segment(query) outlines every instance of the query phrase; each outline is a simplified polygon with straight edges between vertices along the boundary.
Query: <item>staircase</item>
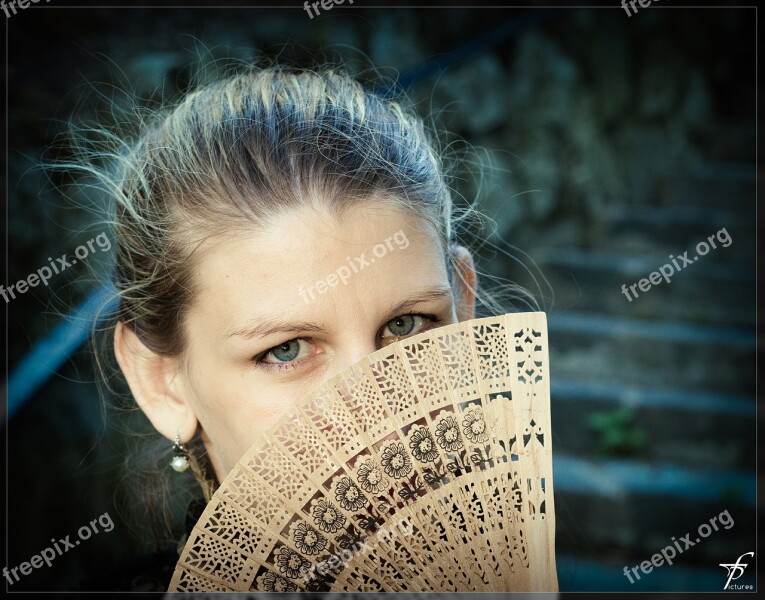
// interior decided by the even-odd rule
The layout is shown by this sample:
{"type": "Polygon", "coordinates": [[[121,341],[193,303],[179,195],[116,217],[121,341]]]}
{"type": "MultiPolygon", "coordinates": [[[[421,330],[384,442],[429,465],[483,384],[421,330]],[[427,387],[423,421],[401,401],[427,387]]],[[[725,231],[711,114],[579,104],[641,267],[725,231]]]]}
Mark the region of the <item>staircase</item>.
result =
{"type": "MultiPolygon", "coordinates": [[[[551,285],[556,298],[549,316],[554,474],[559,584],[561,591],[609,590],[616,591],[717,591],[724,587],[727,573],[719,564],[735,562],[739,555],[755,549],[755,354],[756,166],[712,160],[663,184],[656,206],[612,206],[579,246],[546,245],[542,232],[532,255],[551,285]],[[689,532],[695,541],[699,526],[726,510],[735,523],[728,529],[721,528],[676,556],[674,564],[657,567],[631,584],[622,568],[636,566],[689,532]],[[659,284],[629,301],[621,291],[687,250],[690,258],[696,254],[696,245],[725,227],[733,242],[727,247],[719,246],[659,284]]],[[[739,582],[754,584],[753,567],[739,582]]]]}

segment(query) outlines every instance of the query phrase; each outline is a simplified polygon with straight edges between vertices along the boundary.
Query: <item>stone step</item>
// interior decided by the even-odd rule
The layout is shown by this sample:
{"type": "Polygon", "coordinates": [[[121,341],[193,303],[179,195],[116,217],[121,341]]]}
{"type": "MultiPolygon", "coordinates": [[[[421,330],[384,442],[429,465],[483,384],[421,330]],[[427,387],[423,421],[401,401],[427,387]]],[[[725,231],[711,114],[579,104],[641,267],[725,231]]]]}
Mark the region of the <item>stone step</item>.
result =
{"type": "Polygon", "coordinates": [[[700,127],[695,136],[696,147],[703,148],[705,157],[711,161],[735,161],[743,163],[750,163],[756,160],[757,120],[738,117],[734,119],[726,120],[719,118],[712,120],[704,126],[700,127]]]}
{"type": "Polygon", "coordinates": [[[756,443],[755,430],[752,424],[756,416],[755,397],[738,396],[686,391],[677,389],[641,388],[604,383],[585,382],[581,383],[556,379],[551,384],[551,405],[554,449],[565,453],[594,459],[600,457],[602,452],[622,453],[646,460],[666,460],[692,468],[719,468],[756,469],[756,443]],[[603,437],[589,425],[591,417],[599,414],[612,416],[619,430],[638,431],[644,442],[637,437],[602,446],[603,437]]]}
{"type": "Polygon", "coordinates": [[[662,462],[645,463],[632,460],[588,460],[553,450],[553,460],[556,526],[556,549],[563,553],[573,553],[582,558],[606,555],[621,562],[622,566],[639,564],[672,543],[673,536],[684,547],[680,539],[688,533],[694,546],[679,554],[684,565],[706,566],[722,562],[732,548],[741,548],[739,554],[754,548],[755,538],[756,477],[754,472],[723,470],[693,470],[662,462]],[[719,528],[703,538],[698,529],[714,517],[719,528]]]}
{"type": "Polygon", "coordinates": [[[657,204],[667,206],[680,206],[696,209],[697,207],[724,208],[731,211],[737,211],[746,216],[754,217],[757,197],[756,191],[757,168],[755,163],[741,162],[706,162],[699,165],[690,172],[679,173],[674,177],[670,178],[659,192],[657,204]]]}
{"type": "MultiPolygon", "coordinates": [[[[534,259],[551,287],[554,300],[553,309],[597,311],[611,315],[636,317],[646,319],[678,319],[691,322],[747,326],[756,323],[756,266],[724,265],[700,260],[685,266],[682,260],[677,260],[680,270],[673,273],[663,265],[669,264],[674,268],[667,255],[658,259],[641,256],[632,256],[567,248],[563,250],[542,249],[534,255],[534,259]],[[669,283],[662,277],[655,286],[647,277],[662,268],[668,275],[669,283]],[[645,292],[639,286],[642,279],[648,280],[642,283],[645,292]]],[[[513,280],[533,290],[531,282],[519,276],[513,280]]]]}
{"type": "Polygon", "coordinates": [[[590,247],[599,251],[643,256],[654,260],[659,264],[666,262],[669,255],[677,256],[688,250],[689,257],[697,255],[697,245],[701,246],[699,250],[706,253],[701,259],[706,263],[713,263],[753,265],[756,261],[756,223],[753,206],[751,215],[748,219],[739,211],[727,210],[724,206],[718,207],[657,206],[639,205],[635,206],[618,205],[604,208],[598,221],[592,226],[590,247]]]}
{"type": "Polygon", "coordinates": [[[755,328],[700,325],[679,321],[660,322],[579,312],[554,312],[548,315],[551,374],[553,380],[561,379],[582,382],[615,383],[639,387],[677,388],[727,394],[753,395],[755,391],[755,328]]]}

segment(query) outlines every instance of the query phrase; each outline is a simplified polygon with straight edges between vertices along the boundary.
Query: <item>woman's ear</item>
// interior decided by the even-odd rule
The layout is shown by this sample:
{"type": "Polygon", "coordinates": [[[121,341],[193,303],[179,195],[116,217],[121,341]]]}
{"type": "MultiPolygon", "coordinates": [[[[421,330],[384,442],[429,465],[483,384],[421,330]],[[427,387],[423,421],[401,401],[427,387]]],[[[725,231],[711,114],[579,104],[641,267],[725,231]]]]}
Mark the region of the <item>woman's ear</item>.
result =
{"type": "Polygon", "coordinates": [[[197,418],[188,401],[187,395],[182,385],[179,358],[162,356],[150,350],[139,338],[131,328],[119,321],[115,330],[114,343],[115,356],[138,405],[159,433],[171,440],[179,434],[181,444],[191,439],[197,429],[197,418]]]}
{"type": "Polygon", "coordinates": [[[456,304],[456,310],[458,321],[463,321],[475,318],[475,304],[477,289],[477,277],[472,256],[469,250],[463,246],[455,244],[451,246],[450,253],[455,272],[454,279],[454,285],[456,304]]]}

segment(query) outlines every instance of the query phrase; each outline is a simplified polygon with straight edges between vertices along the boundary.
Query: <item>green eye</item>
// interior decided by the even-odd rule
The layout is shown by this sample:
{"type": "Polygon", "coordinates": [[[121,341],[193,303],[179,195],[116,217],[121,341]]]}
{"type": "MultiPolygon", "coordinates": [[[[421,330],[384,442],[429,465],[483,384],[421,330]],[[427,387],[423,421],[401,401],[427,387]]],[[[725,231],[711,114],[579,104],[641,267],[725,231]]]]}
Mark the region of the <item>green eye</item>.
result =
{"type": "Polygon", "coordinates": [[[295,359],[298,355],[300,351],[300,340],[291,340],[272,349],[269,353],[279,362],[289,362],[295,359]]]}
{"type": "Polygon", "coordinates": [[[388,329],[394,336],[405,336],[412,332],[416,324],[416,317],[412,315],[404,315],[391,320],[387,323],[388,329]]]}

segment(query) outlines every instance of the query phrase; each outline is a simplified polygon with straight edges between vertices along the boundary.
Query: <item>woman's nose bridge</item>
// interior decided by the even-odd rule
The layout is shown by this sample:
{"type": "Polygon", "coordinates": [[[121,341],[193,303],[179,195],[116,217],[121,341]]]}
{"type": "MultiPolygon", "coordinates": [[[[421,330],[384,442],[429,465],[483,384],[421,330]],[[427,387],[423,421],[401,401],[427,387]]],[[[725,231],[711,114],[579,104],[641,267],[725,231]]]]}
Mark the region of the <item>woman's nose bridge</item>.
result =
{"type": "Polygon", "coordinates": [[[360,335],[357,339],[346,341],[343,347],[338,349],[336,354],[337,358],[333,375],[338,373],[358,362],[378,349],[374,339],[362,338],[360,335]]]}

